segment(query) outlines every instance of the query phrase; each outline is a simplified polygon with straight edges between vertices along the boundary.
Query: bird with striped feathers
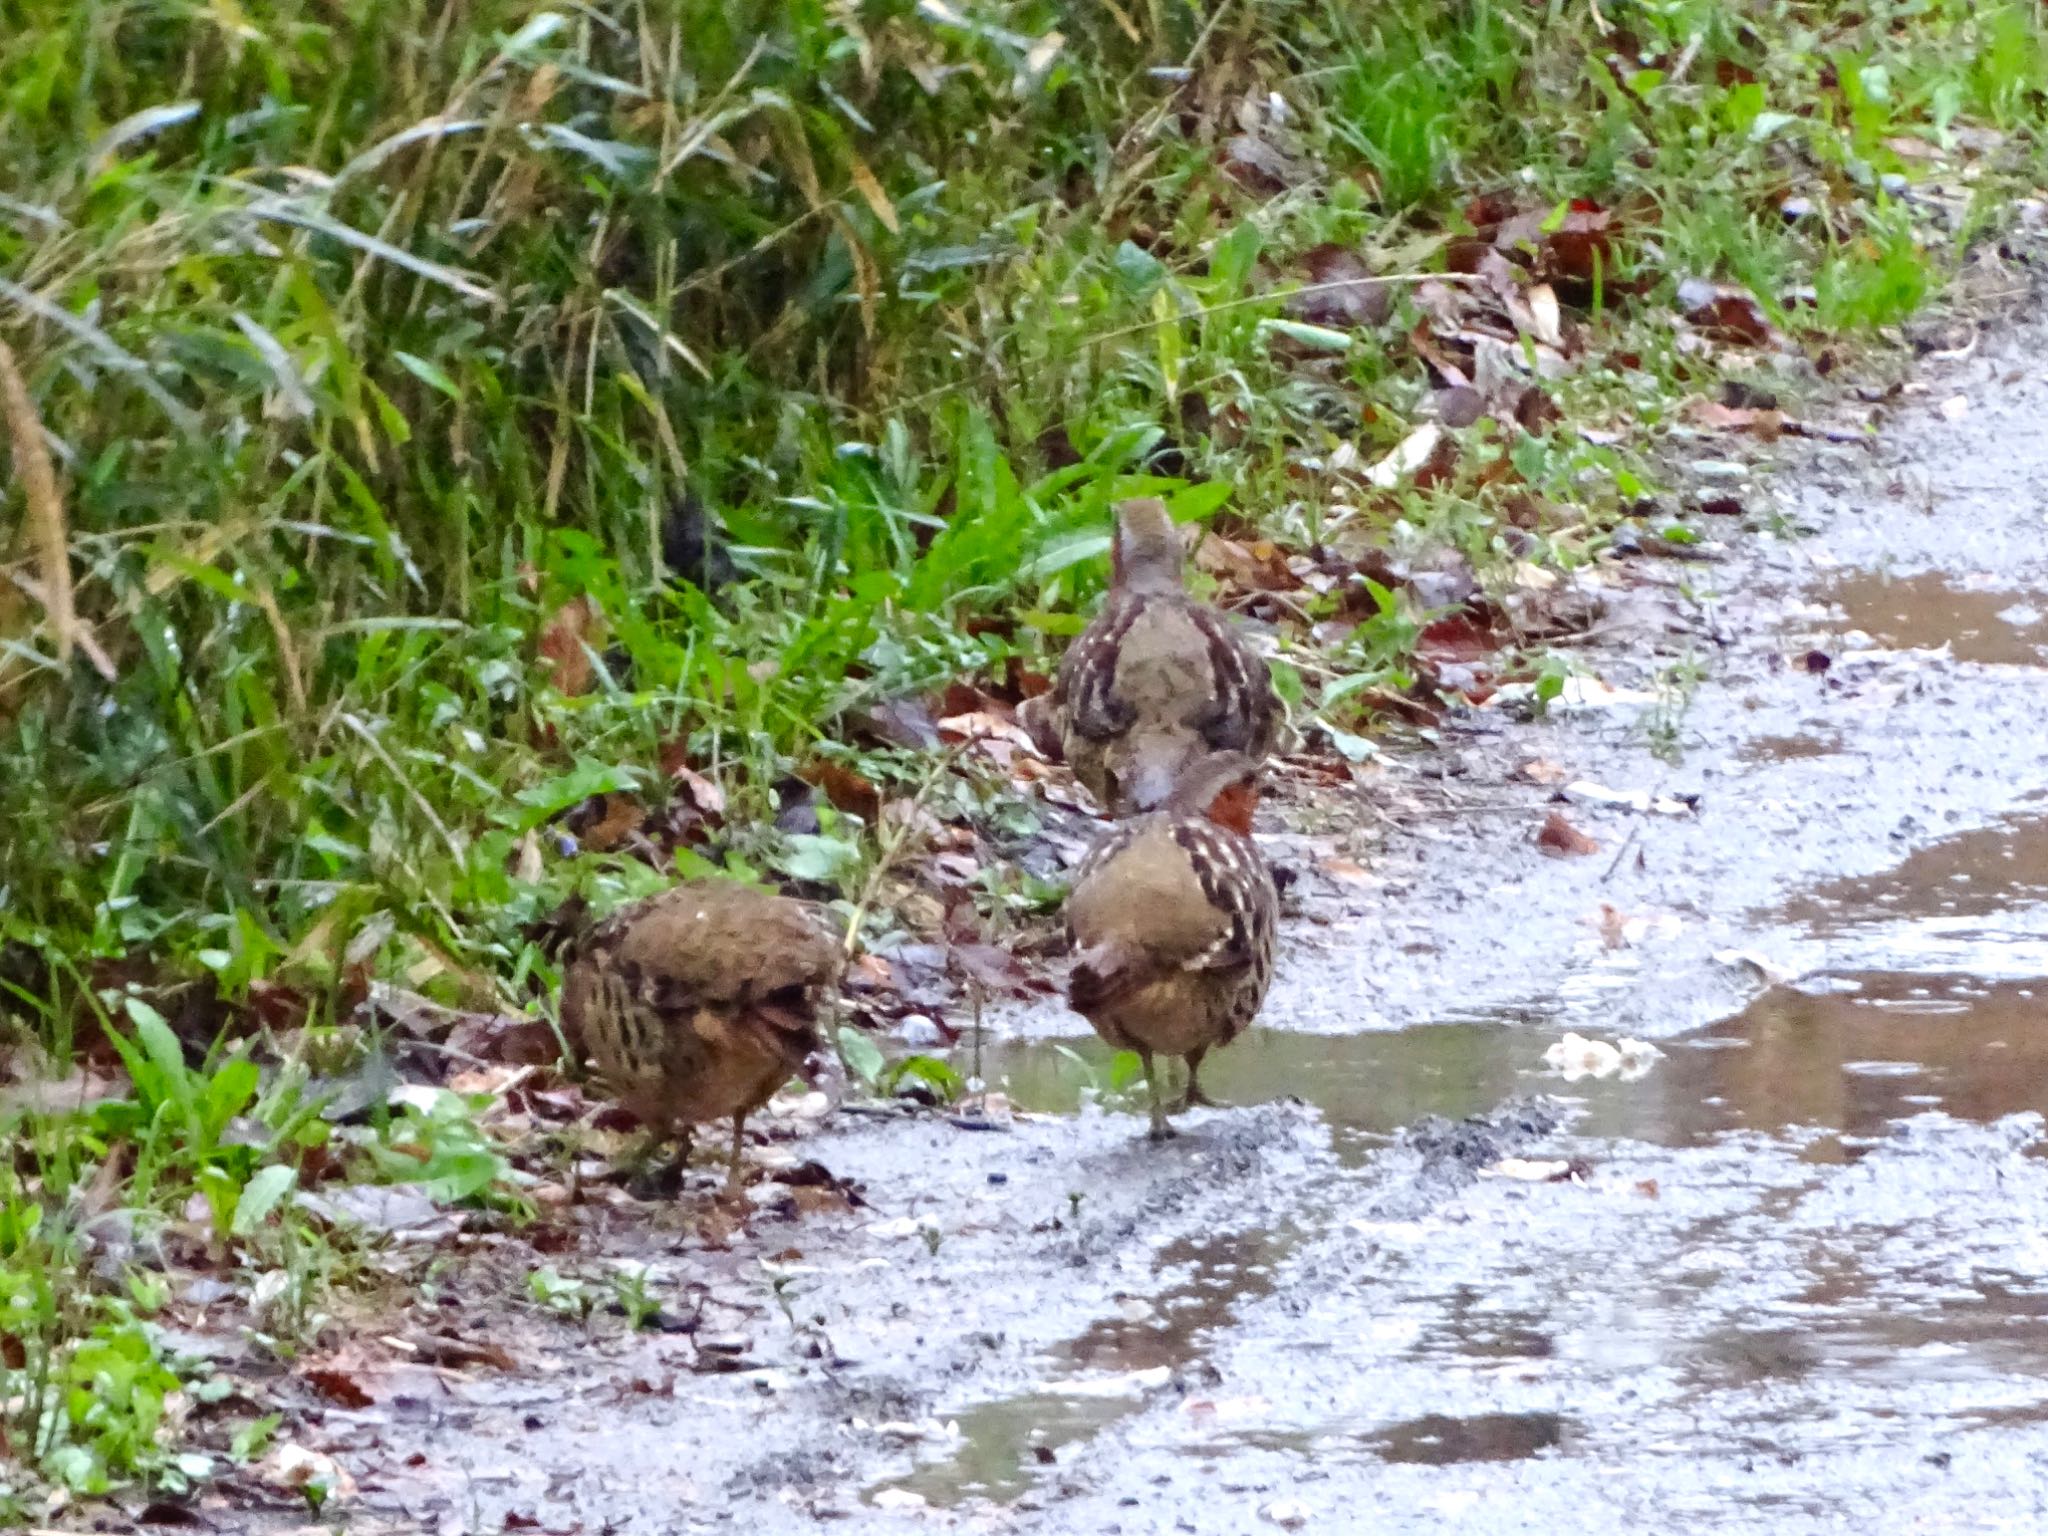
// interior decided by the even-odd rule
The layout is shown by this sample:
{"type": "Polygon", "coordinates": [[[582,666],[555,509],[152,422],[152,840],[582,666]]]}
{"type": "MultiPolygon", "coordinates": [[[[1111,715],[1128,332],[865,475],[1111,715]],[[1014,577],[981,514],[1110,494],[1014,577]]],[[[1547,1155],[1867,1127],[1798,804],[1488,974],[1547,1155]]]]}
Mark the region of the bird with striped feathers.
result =
{"type": "Polygon", "coordinates": [[[1187,1062],[1187,1087],[1178,1107],[1210,1103],[1199,1086],[1199,1069],[1207,1052],[1236,1038],[1256,1016],[1272,977],[1277,919],[1277,892],[1265,859],[1249,835],[1258,764],[1246,755],[1230,752],[1185,763],[1160,809],[1114,827],[1085,857],[1068,900],[1065,917],[1075,959],[1069,980],[1068,1001],[1111,1046],[1137,1052],[1145,1070],[1154,1140],[1173,1136],[1155,1067],[1155,1056],[1180,1056],[1187,1062]]]}
{"type": "Polygon", "coordinates": [[[658,1137],[671,1134],[680,1143],[678,1167],[687,1159],[694,1124],[731,1117],[727,1195],[741,1190],[745,1119],[799,1073],[823,1043],[816,1028],[820,995],[839,973],[841,953],[804,904],[729,880],[708,879],[686,882],[614,912],[577,946],[564,979],[561,1012],[564,1037],[588,1058],[611,1093],[658,1137]]]}
{"type": "Polygon", "coordinates": [[[1274,747],[1284,717],[1266,666],[1223,613],[1188,596],[1183,583],[1184,554],[1179,531],[1164,503],[1147,498],[1124,501],[1117,509],[1110,591],[1100,611],[1064,655],[1050,693],[1028,702],[1022,719],[1041,748],[1058,750],[1107,813],[1118,818],[1156,809],[1164,803],[1184,769],[1218,752],[1235,752],[1262,761],[1274,747]]]}

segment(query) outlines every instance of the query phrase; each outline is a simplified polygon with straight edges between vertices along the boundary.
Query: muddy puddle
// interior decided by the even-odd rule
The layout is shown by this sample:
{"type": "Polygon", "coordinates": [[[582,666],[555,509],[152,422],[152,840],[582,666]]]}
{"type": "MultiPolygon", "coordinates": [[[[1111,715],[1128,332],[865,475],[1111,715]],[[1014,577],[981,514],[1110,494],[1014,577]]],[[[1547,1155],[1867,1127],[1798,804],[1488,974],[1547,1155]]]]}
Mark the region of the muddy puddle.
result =
{"type": "Polygon", "coordinates": [[[910,1474],[877,1490],[886,1505],[891,1489],[911,1494],[934,1506],[949,1507],[974,1499],[1006,1504],[1020,1498],[1072,1446],[1142,1408],[1147,1393],[1166,1385],[1199,1358],[1206,1338],[1231,1323],[1242,1305],[1271,1293],[1277,1266],[1297,1245],[1301,1232],[1292,1226],[1175,1240],[1161,1248],[1156,1260],[1157,1290],[1120,1297],[1117,1311],[1049,1350],[1039,1364],[1055,1379],[1043,1389],[970,1407],[952,1420],[958,1441],[910,1474]]]}
{"type": "Polygon", "coordinates": [[[1813,595],[1842,614],[1840,632],[1846,641],[1892,650],[1947,650],[1956,662],[2038,667],[2048,662],[2048,609],[2038,606],[2036,597],[2008,587],[2007,578],[1930,572],[1902,577],[1871,570],[1843,573],[1823,583],[1813,595]]]}
{"type": "MultiPolygon", "coordinates": [[[[1543,1062],[1561,1027],[1510,1017],[1346,1037],[1259,1029],[1208,1059],[1204,1085],[1227,1105],[1299,1100],[1317,1108],[1352,1162],[1424,1114],[1462,1120],[1520,1094],[1543,1093],[1571,1107],[1576,1136],[1690,1147],[1736,1131],[1819,1130],[1863,1137],[1895,1120],[1936,1108],[1964,1118],[1991,1119],[2028,1108],[2048,1111],[2048,981],[1987,982],[1972,976],[1846,972],[1811,978],[1799,988],[1772,988],[1741,1014],[1696,1033],[1660,1042],[1661,1057],[1641,1080],[1569,1078],[1543,1062]]],[[[1089,1036],[1004,1042],[985,1051],[984,1069],[1021,1109],[1073,1114],[1086,1102],[1135,1117],[1142,1107],[1142,1086],[1113,1091],[1114,1054],[1089,1036]]]]}
{"type": "Polygon", "coordinates": [[[1220,1457],[1248,1450],[1282,1453],[1312,1459],[1321,1466],[1370,1461],[1404,1465],[1445,1466],[1474,1462],[1506,1462],[1533,1458],[1564,1448],[1573,1423],[1566,1415],[1552,1412],[1519,1413],[1429,1414],[1369,1429],[1347,1430],[1255,1431],[1214,1436],[1193,1453],[1201,1457],[1220,1457]]]}
{"type": "MultiPolygon", "coordinates": [[[[1298,1099],[1316,1108],[1353,1170],[1428,1113],[1460,1121],[1522,1094],[1542,1093],[1571,1107],[1572,1121],[1553,1151],[1596,1185],[1660,1202],[1659,1180],[1673,1183],[1665,1260],[1566,1283],[1575,1260],[1509,1253],[1483,1282],[1414,1294],[1358,1328],[1408,1334],[1401,1364],[1447,1381],[1667,1372],[1683,1394],[1761,1393],[1864,1377],[1950,1383],[1965,1402],[2002,1371],[2048,1368],[2038,1329],[2048,1310],[2041,1276],[1964,1267],[1905,1210],[1857,1211],[1853,1229],[1792,1242],[1767,1232],[1872,1153],[1923,1125],[1996,1122],[2048,1107],[2048,984],[1873,971],[1836,973],[1768,991],[1731,1019],[1662,1043],[1663,1055],[1640,1080],[1567,1080],[1542,1061],[1562,1026],[1536,1011],[1351,1037],[1259,1030],[1209,1060],[1204,1083],[1236,1106],[1298,1099]],[[1763,1312],[1692,1328],[1705,1285],[1736,1282],[1777,1296],[1763,1312]],[[1618,1284],[1620,1294],[1560,1308],[1556,1292],[1598,1298],[1618,1284]]],[[[1147,1443],[1191,1464],[1226,1466],[1245,1456],[1274,1457],[1333,1476],[1339,1468],[1488,1465],[1600,1454],[1567,1405],[1432,1411],[1390,1417],[1370,1396],[1333,1413],[1304,1412],[1314,1393],[1242,1397],[1209,1362],[1210,1350],[1273,1297],[1304,1238],[1302,1225],[1169,1244],[1157,1257],[1161,1285],[1057,1348],[1042,1363],[1051,1384],[958,1413],[958,1441],[879,1489],[946,1507],[985,1502],[1034,1509],[1054,1471],[1166,1401],[1177,1406],[1147,1443]]],[[[984,1071],[1024,1110],[1140,1119],[1139,1089],[1112,1090],[1113,1055],[1093,1038],[1007,1041],[984,1051],[984,1071]]],[[[1297,1211],[1307,1229],[1325,1226],[1342,1208],[1342,1192],[1297,1211]]],[[[1299,1346],[1311,1355],[1356,1344],[1319,1336],[1299,1346]]],[[[1394,1369],[1387,1359],[1359,1359],[1360,1377],[1394,1369]]],[[[1560,1239],[1539,1227],[1538,1248],[1560,1239]]]]}
{"type": "Polygon", "coordinates": [[[1915,923],[1952,935],[1972,931],[1958,922],[1972,919],[1993,938],[2026,932],[2014,925],[2032,916],[2039,931],[2048,931],[2040,913],[2028,911],[2048,902],[2048,811],[2038,811],[1931,841],[1879,873],[1825,882],[1781,905],[1778,916],[1827,937],[1876,923],[1915,923]]]}

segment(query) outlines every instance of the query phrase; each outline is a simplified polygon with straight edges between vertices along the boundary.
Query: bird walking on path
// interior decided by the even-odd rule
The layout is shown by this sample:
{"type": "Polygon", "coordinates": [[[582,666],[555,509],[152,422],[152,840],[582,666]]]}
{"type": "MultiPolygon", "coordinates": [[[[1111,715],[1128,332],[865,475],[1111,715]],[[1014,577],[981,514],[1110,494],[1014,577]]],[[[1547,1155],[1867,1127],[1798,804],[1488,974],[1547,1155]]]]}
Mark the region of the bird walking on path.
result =
{"type": "Polygon", "coordinates": [[[821,991],[838,975],[841,953],[801,903],[731,881],[698,879],[624,907],[595,928],[578,947],[565,978],[562,997],[563,1034],[585,1052],[613,1094],[654,1132],[680,1141],[679,1167],[686,1161],[695,1124],[731,1117],[732,1133],[726,1193],[741,1190],[745,1119],[799,1072],[822,1042],[816,1024],[821,991]]]}
{"type": "Polygon", "coordinates": [[[1085,857],[1067,904],[1068,930],[1075,956],[1068,993],[1070,1003],[1112,1047],[1137,1052],[1143,1064],[1151,1108],[1150,1136],[1157,1141],[1173,1135],[1156,1072],[1155,1056],[1181,1056],[1187,1061],[1187,1088],[1179,1107],[1210,1103],[1199,1086],[1199,1069],[1207,1052],[1239,1036],[1256,1014],[1272,978],[1278,898],[1266,861],[1248,833],[1256,795],[1256,762],[1242,754],[1222,754],[1185,765],[1160,810],[1114,827],[1085,857]]]}
{"type": "Polygon", "coordinates": [[[1188,596],[1183,583],[1184,556],[1178,530],[1163,502],[1147,498],[1120,503],[1113,546],[1111,589],[1100,611],[1065,653],[1050,692],[1028,703],[1022,720],[1043,748],[1057,747],[1103,809],[1116,818],[1155,810],[1165,802],[1185,768],[1218,752],[1241,753],[1258,762],[1273,749],[1283,717],[1267,666],[1223,613],[1188,596]]]}

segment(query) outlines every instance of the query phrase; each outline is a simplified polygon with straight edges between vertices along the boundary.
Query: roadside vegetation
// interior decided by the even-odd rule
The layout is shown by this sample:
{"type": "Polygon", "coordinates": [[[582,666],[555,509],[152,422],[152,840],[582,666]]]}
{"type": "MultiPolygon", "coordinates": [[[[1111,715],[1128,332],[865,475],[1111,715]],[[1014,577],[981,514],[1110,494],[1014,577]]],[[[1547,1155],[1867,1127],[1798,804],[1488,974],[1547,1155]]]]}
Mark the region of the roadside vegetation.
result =
{"type": "MultiPolygon", "coordinates": [[[[257,1346],[287,1360],[379,1284],[365,1193],[389,1184],[483,1224],[530,1218],[547,1174],[477,1122],[505,1101],[448,1064],[547,1059],[558,910],[573,893],[599,909],[683,873],[724,868],[834,902],[856,943],[909,929],[958,941],[977,989],[1001,969],[985,940],[1059,890],[993,856],[1040,815],[1000,739],[1101,586],[1109,504],[1148,492],[1204,526],[1195,579],[1258,628],[1311,759],[1340,777],[1378,729],[1489,701],[1540,709],[1572,672],[1548,643],[1583,627],[1570,576],[1592,562],[1700,544],[1770,515],[1682,472],[1815,430],[1831,375],[1884,344],[2009,230],[2039,181],[2048,45],[2033,5],[1245,1],[891,0],[192,6],[0,0],[0,528],[0,1027],[13,1158],[0,1164],[0,1517],[136,1484],[169,1497],[259,1460],[317,1505],[327,1473],[275,1453],[268,1407],[172,1342],[204,1314],[190,1277],[225,1275],[257,1346]],[[463,1033],[431,1084],[391,1066],[429,1015],[463,1033]]],[[[855,1034],[856,1077],[904,1080],[855,1034]]],[[[908,1075],[941,1094],[958,1087],[936,1060],[908,1075]]]]}

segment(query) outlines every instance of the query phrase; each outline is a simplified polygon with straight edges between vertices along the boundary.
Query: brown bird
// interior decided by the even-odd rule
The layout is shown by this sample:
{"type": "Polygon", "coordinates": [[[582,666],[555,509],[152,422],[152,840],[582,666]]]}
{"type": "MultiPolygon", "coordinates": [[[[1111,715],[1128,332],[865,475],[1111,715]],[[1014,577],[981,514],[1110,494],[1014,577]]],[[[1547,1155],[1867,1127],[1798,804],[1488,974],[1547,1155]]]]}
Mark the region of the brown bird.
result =
{"type": "Polygon", "coordinates": [[[1283,715],[1266,667],[1223,614],[1188,597],[1183,585],[1183,550],[1176,526],[1163,503],[1153,498],[1121,502],[1113,545],[1111,590],[1101,610],[1064,655],[1050,693],[1028,703],[1023,720],[1041,746],[1057,746],[1099,803],[1115,817],[1140,813],[1162,806],[1186,765],[1217,752],[1237,752],[1260,761],[1273,749],[1283,715]]]}
{"type": "Polygon", "coordinates": [[[658,1136],[671,1133],[682,1143],[679,1165],[687,1160],[694,1123],[732,1117],[733,1129],[727,1193],[740,1190],[744,1120],[801,1069],[820,1041],[815,1024],[819,991],[837,975],[841,954],[800,903],[727,880],[690,881],[621,909],[591,931],[574,956],[562,987],[562,1023],[569,1042],[587,1053],[612,1092],[658,1136]]]}
{"type": "Polygon", "coordinates": [[[1186,766],[1160,811],[1117,826],[1086,856],[1067,904],[1068,931],[1076,957],[1069,983],[1069,1001],[1112,1047],[1136,1051],[1143,1063],[1151,1105],[1151,1137],[1172,1136],[1154,1067],[1154,1055],[1183,1056],[1189,1077],[1181,1107],[1207,1102],[1197,1077],[1206,1052],[1235,1038],[1253,1019],[1271,980],[1277,912],[1275,883],[1248,830],[1256,795],[1256,762],[1241,754],[1222,754],[1186,766]]]}

